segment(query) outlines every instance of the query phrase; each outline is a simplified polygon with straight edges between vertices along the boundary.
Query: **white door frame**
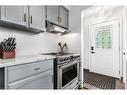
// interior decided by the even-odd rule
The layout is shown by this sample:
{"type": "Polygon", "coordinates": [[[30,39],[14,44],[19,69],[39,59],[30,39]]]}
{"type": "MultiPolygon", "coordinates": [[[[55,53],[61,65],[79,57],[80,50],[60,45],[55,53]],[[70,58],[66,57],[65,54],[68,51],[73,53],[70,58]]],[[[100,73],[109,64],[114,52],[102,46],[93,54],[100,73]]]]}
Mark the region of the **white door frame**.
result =
{"type": "Polygon", "coordinates": [[[118,28],[120,29],[119,32],[120,36],[119,34],[119,61],[120,59],[119,64],[119,69],[120,73],[119,76],[120,74],[119,78],[121,78],[123,73],[122,70],[122,64],[123,66],[122,61],[122,53],[121,55],[122,49],[122,42],[121,37],[122,39],[122,34],[121,30],[122,28],[121,27],[122,23],[122,19],[120,18],[114,18],[112,19],[104,20],[90,24],[89,27],[89,32],[90,30],[89,35],[89,71],[92,71],[91,68],[92,70],[91,66],[92,62],[91,64],[91,55],[92,57],[91,48],[91,26],[96,24],[100,24],[106,22],[112,21],[115,20],[119,20],[120,27],[118,28]]]}
{"type": "Polygon", "coordinates": [[[127,43],[126,45],[127,41],[127,8],[125,5],[123,8],[123,80],[125,83],[125,89],[127,89],[127,43]],[[125,54],[124,55],[124,53],[125,53],[125,54]]]}
{"type": "MultiPolygon", "coordinates": [[[[127,44],[125,44],[127,41],[127,32],[126,34],[127,28],[127,15],[125,14],[127,14],[126,10],[127,12],[127,7],[123,6],[123,10],[122,8],[123,12],[122,10],[123,15],[120,19],[119,17],[120,21],[120,57],[121,55],[120,60],[121,67],[120,67],[122,72],[120,73],[123,73],[123,79],[125,83],[125,89],[127,89],[127,69],[126,71],[127,67],[127,62],[125,62],[127,58],[127,44]],[[125,52],[125,57],[123,57],[123,53],[125,52]],[[122,41],[125,40],[125,42],[122,41]],[[124,69],[124,73],[123,70],[122,69],[124,69]],[[123,45],[124,44],[126,45],[123,45]],[[124,66],[126,67],[123,67],[124,66]]],[[[85,59],[84,56],[84,52],[83,54],[84,50],[84,41],[83,37],[84,33],[83,27],[85,26],[83,26],[84,20],[83,22],[84,18],[84,15],[88,16],[87,15],[90,13],[92,13],[88,11],[95,10],[97,8],[102,6],[94,6],[92,7],[91,7],[82,11],[81,14],[81,55],[82,69],[85,69],[83,68],[83,64],[85,59]]],[[[89,45],[89,63],[90,61],[90,43],[89,45]]],[[[83,79],[83,70],[82,71],[82,81],[83,79]]],[[[94,15],[95,13],[96,12],[92,11],[93,13],[94,15]]],[[[89,40],[90,42],[90,38],[89,36],[89,40]]],[[[89,35],[90,37],[90,34],[89,35]]]]}

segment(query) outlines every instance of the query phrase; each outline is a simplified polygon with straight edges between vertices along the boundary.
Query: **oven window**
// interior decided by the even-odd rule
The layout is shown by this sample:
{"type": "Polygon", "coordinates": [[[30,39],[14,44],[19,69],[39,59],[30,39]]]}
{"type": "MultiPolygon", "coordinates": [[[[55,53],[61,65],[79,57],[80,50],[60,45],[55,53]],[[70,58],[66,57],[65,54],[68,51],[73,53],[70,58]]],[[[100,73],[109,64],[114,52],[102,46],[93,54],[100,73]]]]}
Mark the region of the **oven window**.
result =
{"type": "Polygon", "coordinates": [[[75,64],[66,68],[62,69],[62,87],[64,87],[64,86],[75,78],[77,77],[77,64],[75,64]]]}

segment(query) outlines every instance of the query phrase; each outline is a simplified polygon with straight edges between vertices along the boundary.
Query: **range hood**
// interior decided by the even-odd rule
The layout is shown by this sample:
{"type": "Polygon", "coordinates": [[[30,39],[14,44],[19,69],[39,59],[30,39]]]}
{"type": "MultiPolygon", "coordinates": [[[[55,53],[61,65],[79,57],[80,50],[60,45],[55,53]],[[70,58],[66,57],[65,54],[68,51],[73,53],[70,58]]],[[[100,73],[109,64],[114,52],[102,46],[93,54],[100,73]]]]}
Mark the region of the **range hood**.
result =
{"type": "Polygon", "coordinates": [[[48,21],[46,21],[46,31],[48,32],[57,34],[58,33],[65,34],[70,32],[70,31],[58,25],[52,23],[48,21]]]}

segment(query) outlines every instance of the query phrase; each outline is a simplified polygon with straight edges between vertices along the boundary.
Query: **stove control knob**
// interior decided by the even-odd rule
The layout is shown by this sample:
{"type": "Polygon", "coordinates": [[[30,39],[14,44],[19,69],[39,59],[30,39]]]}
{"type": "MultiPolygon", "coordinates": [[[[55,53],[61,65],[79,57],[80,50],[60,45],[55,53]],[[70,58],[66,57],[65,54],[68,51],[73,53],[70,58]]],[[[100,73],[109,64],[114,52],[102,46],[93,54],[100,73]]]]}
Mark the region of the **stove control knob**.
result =
{"type": "Polygon", "coordinates": [[[70,59],[73,59],[75,57],[71,56],[70,55],[70,59]]]}
{"type": "Polygon", "coordinates": [[[64,61],[63,57],[61,60],[64,61]]]}
{"type": "Polygon", "coordinates": [[[60,63],[62,60],[62,58],[60,58],[60,63]]]}

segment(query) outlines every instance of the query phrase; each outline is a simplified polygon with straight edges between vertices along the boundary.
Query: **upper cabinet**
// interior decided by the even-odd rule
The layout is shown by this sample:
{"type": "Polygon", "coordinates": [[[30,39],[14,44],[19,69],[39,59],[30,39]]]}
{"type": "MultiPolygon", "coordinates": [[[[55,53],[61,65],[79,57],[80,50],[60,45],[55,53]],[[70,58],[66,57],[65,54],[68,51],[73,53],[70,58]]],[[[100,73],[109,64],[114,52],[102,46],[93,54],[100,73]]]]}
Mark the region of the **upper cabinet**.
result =
{"type": "Polygon", "coordinates": [[[48,22],[54,25],[59,26],[67,30],[68,30],[68,18],[69,10],[62,6],[10,6],[6,5],[4,6],[0,6],[0,25],[3,26],[12,28],[16,28],[24,31],[29,31],[33,32],[38,33],[45,31],[47,28],[47,22],[48,22]]]}
{"type": "Polygon", "coordinates": [[[46,6],[46,19],[51,22],[55,24],[58,24],[59,14],[59,13],[58,9],[59,11],[58,6],[46,6]]]}
{"type": "Polygon", "coordinates": [[[25,25],[25,27],[27,23],[26,22],[26,15],[27,9],[26,11],[26,6],[1,6],[1,20],[13,23],[21,25],[25,25]]]}
{"type": "Polygon", "coordinates": [[[0,22],[1,20],[0,25],[1,23],[5,25],[4,26],[15,28],[27,31],[31,31],[37,33],[43,32],[45,29],[45,6],[1,6],[0,11],[1,11],[0,20],[0,22]]]}
{"type": "Polygon", "coordinates": [[[61,6],[46,6],[46,20],[50,21],[51,23],[56,24],[64,28],[68,29],[68,14],[69,12],[65,7],[61,6]]]}
{"type": "Polygon", "coordinates": [[[68,10],[65,8],[61,6],[58,8],[60,9],[59,14],[59,24],[64,27],[67,28],[68,28],[68,10]]]}
{"type": "Polygon", "coordinates": [[[36,29],[38,29],[44,31],[45,25],[45,7],[43,6],[29,6],[29,17],[28,15],[29,19],[29,28],[36,29]]]}

